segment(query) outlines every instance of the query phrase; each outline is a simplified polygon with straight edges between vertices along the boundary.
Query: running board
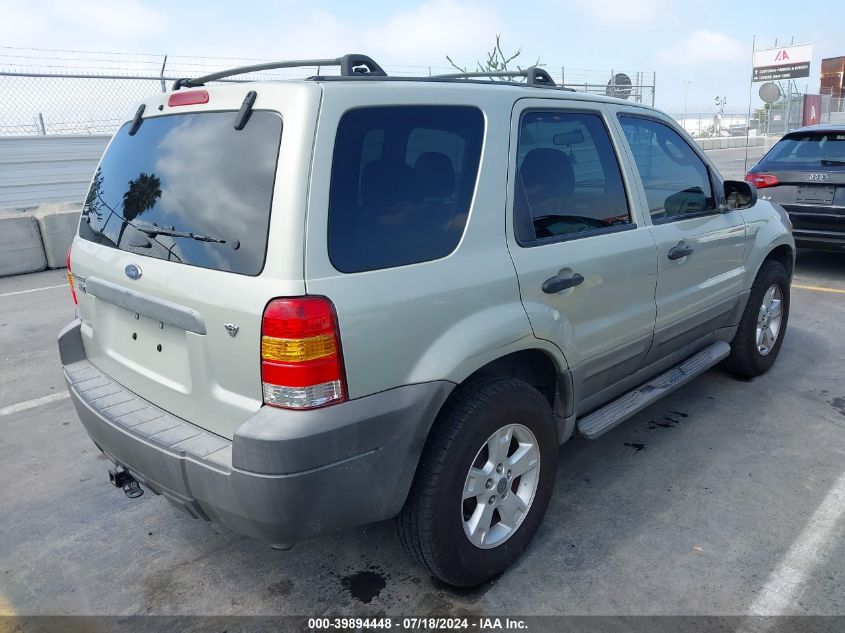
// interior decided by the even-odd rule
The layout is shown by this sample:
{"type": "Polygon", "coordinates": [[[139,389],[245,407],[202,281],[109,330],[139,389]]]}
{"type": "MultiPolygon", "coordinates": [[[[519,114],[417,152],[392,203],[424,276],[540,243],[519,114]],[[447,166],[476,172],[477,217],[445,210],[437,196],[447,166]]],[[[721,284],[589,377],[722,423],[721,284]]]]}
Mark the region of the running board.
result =
{"type": "Polygon", "coordinates": [[[626,419],[639,412],[654,402],[690,381],[728,356],[731,350],[729,344],[722,341],[718,341],[670,369],[579,420],[577,425],[579,433],[587,439],[595,439],[612,429],[626,419]]]}

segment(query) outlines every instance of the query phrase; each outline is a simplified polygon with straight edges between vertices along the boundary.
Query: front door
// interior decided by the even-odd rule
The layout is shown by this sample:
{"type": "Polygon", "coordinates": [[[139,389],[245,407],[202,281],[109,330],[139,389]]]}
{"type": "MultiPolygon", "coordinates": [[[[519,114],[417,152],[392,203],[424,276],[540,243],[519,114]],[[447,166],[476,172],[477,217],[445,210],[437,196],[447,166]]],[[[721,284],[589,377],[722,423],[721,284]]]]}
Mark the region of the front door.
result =
{"type": "Polygon", "coordinates": [[[648,204],[654,238],[657,245],[658,281],[656,297],[657,311],[654,342],[648,361],[656,360],[695,344],[727,324],[738,303],[744,275],[745,224],[740,212],[726,209],[717,190],[721,183],[710,171],[706,163],[670,122],[628,111],[619,111],[619,121],[636,163],[648,204]]]}
{"type": "Polygon", "coordinates": [[[518,101],[513,113],[509,196],[513,220],[509,235],[509,247],[519,279],[521,297],[536,336],[556,343],[565,355],[574,379],[576,405],[639,369],[652,343],[655,314],[656,258],[653,237],[637,216],[626,176],[608,132],[606,112],[601,104],[583,103],[563,108],[558,100],[528,99],[518,101]]]}

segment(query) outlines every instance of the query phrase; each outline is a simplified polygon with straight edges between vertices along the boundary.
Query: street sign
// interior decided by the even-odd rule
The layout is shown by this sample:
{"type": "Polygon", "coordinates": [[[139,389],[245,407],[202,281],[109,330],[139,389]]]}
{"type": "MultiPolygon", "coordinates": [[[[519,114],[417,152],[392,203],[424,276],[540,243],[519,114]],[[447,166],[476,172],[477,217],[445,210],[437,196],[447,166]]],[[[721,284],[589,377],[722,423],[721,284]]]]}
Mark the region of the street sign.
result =
{"type": "Polygon", "coordinates": [[[804,96],[802,119],[802,125],[816,125],[820,123],[821,107],[821,95],[811,95],[809,94],[804,96]]]}
{"type": "Polygon", "coordinates": [[[762,101],[769,104],[775,103],[781,97],[781,91],[778,85],[771,82],[769,82],[762,85],[759,90],[759,95],[762,101]]]}
{"type": "Polygon", "coordinates": [[[606,92],[606,96],[614,97],[625,100],[629,97],[632,91],[632,82],[629,76],[623,73],[616,73],[609,81],[607,85],[606,92]]]}
{"type": "Polygon", "coordinates": [[[810,65],[812,61],[813,44],[803,44],[777,48],[758,50],[754,51],[753,58],[753,82],[784,80],[806,77],[810,76],[810,65]]]}

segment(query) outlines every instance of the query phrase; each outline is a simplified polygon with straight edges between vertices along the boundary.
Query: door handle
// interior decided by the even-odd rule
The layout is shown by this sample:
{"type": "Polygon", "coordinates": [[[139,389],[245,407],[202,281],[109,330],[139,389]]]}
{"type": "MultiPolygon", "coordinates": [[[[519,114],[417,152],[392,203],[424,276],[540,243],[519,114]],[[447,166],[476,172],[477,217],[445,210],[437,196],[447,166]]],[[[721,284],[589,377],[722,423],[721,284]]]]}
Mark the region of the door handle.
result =
{"type": "Polygon", "coordinates": [[[685,245],[682,241],[675,246],[670,249],[668,253],[668,259],[672,260],[676,260],[681,259],[692,254],[694,249],[685,245]]]}
{"type": "Polygon", "coordinates": [[[548,279],[543,283],[542,288],[543,292],[549,294],[554,294],[566,289],[574,287],[580,284],[584,281],[584,277],[581,274],[575,273],[568,277],[562,277],[557,275],[548,279]]]}

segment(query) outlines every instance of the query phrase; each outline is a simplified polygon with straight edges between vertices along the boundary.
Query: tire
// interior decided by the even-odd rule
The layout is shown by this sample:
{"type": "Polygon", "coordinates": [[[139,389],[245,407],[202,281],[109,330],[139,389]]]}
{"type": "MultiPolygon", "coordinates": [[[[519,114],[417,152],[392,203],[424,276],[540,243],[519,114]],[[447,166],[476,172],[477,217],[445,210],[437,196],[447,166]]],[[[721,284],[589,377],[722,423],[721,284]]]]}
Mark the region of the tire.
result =
{"type": "Polygon", "coordinates": [[[753,378],[766,372],[774,363],[779,353],[786,330],[789,316],[790,294],[789,277],[783,265],[773,260],[766,260],[762,265],[754,282],[737,331],[731,345],[731,353],[725,362],[726,369],[735,376],[742,378],[753,378]],[[777,310],[772,308],[768,316],[763,314],[764,301],[770,303],[772,288],[776,288],[774,298],[780,297],[781,316],[772,344],[770,336],[762,341],[763,347],[769,350],[761,349],[757,334],[758,320],[772,332],[777,310]]]}
{"type": "Polygon", "coordinates": [[[396,521],[400,540],[409,557],[431,575],[448,584],[461,587],[477,586],[503,572],[518,557],[534,535],[546,511],[556,478],[558,443],[554,416],[546,398],[532,386],[512,378],[487,378],[458,387],[444,406],[429,435],[407,501],[396,521]],[[467,487],[479,494],[464,498],[467,487]],[[494,494],[497,500],[488,508],[485,504],[494,494]],[[497,463],[503,464],[502,472],[496,472],[497,463]],[[532,462],[533,467],[517,475],[532,462]],[[471,537],[467,531],[476,528],[471,537]],[[475,476],[470,480],[471,467],[475,476]]]}

